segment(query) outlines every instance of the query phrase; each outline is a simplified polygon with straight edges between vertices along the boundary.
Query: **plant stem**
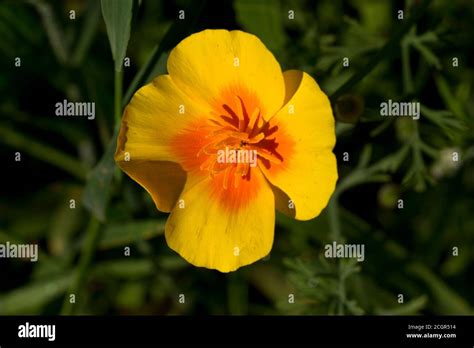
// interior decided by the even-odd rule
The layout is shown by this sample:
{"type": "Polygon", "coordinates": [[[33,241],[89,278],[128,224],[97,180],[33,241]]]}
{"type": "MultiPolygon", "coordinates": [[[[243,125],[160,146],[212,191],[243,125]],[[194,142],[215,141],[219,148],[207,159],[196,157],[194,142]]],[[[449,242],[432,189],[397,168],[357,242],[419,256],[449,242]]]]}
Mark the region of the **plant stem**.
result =
{"type": "Polygon", "coordinates": [[[122,95],[123,73],[118,71],[115,71],[114,92],[114,115],[115,123],[116,125],[120,123],[122,115],[122,104],[121,106],[122,95]]]}
{"type": "MultiPolygon", "coordinates": [[[[115,108],[114,112],[115,118],[115,127],[114,136],[111,141],[115,144],[116,142],[116,137],[120,129],[120,124],[122,116],[122,97],[123,93],[122,89],[123,79],[123,72],[115,71],[115,81],[114,85],[115,89],[115,97],[114,102],[115,108]]],[[[121,184],[122,172],[115,166],[115,176],[118,186],[121,184]]]]}
{"type": "Polygon", "coordinates": [[[75,271],[75,278],[68,292],[65,297],[61,310],[61,315],[71,315],[74,313],[75,303],[71,303],[69,296],[71,295],[75,295],[76,301],[80,299],[81,289],[86,278],[86,274],[96,249],[97,245],[100,227],[99,222],[92,214],[86,232],[86,240],[83,247],[78,266],[75,271]]]}
{"type": "Polygon", "coordinates": [[[240,274],[236,273],[231,273],[233,274],[229,274],[227,282],[228,310],[230,315],[246,315],[248,311],[247,305],[248,301],[248,291],[247,284],[240,274]]]}

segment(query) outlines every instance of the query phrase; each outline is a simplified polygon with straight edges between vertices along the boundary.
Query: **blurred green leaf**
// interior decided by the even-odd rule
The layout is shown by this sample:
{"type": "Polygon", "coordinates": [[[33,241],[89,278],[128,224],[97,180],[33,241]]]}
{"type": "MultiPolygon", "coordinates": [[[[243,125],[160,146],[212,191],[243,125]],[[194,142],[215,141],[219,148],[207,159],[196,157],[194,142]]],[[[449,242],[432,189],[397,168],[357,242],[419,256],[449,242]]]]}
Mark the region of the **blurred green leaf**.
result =
{"type": "Polygon", "coordinates": [[[33,139],[31,137],[4,126],[0,124],[0,141],[17,150],[21,150],[45,162],[53,165],[67,172],[81,180],[85,178],[87,170],[83,164],[79,162],[74,158],[50,146],[33,139]]]}
{"type": "Polygon", "coordinates": [[[388,27],[391,22],[391,12],[390,3],[388,2],[373,0],[364,1],[352,0],[350,2],[354,9],[358,11],[360,15],[361,19],[360,20],[362,24],[366,29],[368,31],[372,33],[385,33],[388,29],[388,27]]]}
{"type": "Polygon", "coordinates": [[[115,70],[118,72],[122,71],[123,64],[130,35],[133,4],[133,0],[122,0],[118,1],[114,0],[101,0],[101,4],[103,17],[106,24],[108,36],[113,58],[115,63],[115,70]]]}
{"type": "Polygon", "coordinates": [[[252,265],[245,274],[245,275],[249,282],[263,294],[269,300],[275,304],[283,300],[287,300],[288,294],[293,292],[292,287],[287,283],[283,273],[277,268],[262,262],[252,265]]]}
{"type": "Polygon", "coordinates": [[[110,188],[115,167],[114,154],[115,153],[118,130],[118,128],[108,145],[105,153],[98,164],[89,175],[82,198],[84,206],[100,221],[103,222],[106,220],[105,211],[107,202],[109,198],[110,188]]]}
{"type": "Polygon", "coordinates": [[[153,274],[154,266],[152,261],[148,259],[131,259],[129,260],[125,259],[123,260],[115,260],[102,262],[96,265],[92,270],[93,277],[104,280],[106,276],[107,277],[111,277],[130,280],[133,279],[139,279],[153,274]]]}
{"type": "Polygon", "coordinates": [[[458,133],[462,130],[468,129],[462,119],[461,120],[455,117],[451,111],[443,110],[434,110],[427,107],[421,104],[420,109],[422,115],[436,125],[441,128],[444,132],[450,139],[454,139],[458,133]]]}
{"type": "Polygon", "coordinates": [[[7,294],[0,295],[0,315],[27,314],[36,313],[36,309],[46,304],[63,294],[71,284],[73,279],[74,274],[69,274],[53,279],[48,279],[47,281],[39,283],[34,283],[21,288],[18,288],[7,294]]]}
{"type": "Polygon", "coordinates": [[[278,52],[282,50],[285,43],[285,34],[282,21],[282,14],[280,2],[273,0],[262,0],[258,1],[246,0],[236,0],[234,3],[234,7],[238,21],[246,31],[250,32],[258,36],[270,50],[278,52]]]}
{"type": "Polygon", "coordinates": [[[438,69],[441,69],[442,66],[441,63],[434,53],[426,46],[420,42],[416,40],[412,42],[414,48],[415,47],[425,59],[428,63],[434,66],[438,69]]]}
{"type": "Polygon", "coordinates": [[[458,120],[467,121],[469,117],[465,114],[463,103],[456,98],[451,91],[447,81],[441,74],[435,74],[435,80],[439,93],[446,105],[450,110],[454,114],[458,120]]]}
{"type": "Polygon", "coordinates": [[[27,6],[17,6],[20,4],[12,2],[11,3],[3,2],[0,5],[0,51],[4,53],[7,57],[14,56],[18,56],[19,52],[28,47],[33,47],[37,46],[43,34],[42,31],[37,29],[39,21],[35,15],[27,6]]]}
{"type": "MultiPolygon", "coordinates": [[[[83,289],[85,286],[90,265],[93,259],[97,245],[98,237],[100,233],[100,225],[97,219],[91,216],[85,234],[85,241],[82,248],[78,264],[74,272],[74,278],[69,288],[69,294],[75,294],[78,299],[78,303],[81,303],[81,299],[83,296],[83,289]]],[[[79,307],[74,306],[68,299],[67,297],[64,297],[61,312],[62,315],[72,315],[79,307]]]]}
{"type": "Polygon", "coordinates": [[[426,284],[430,291],[434,301],[431,309],[436,313],[442,315],[468,315],[472,314],[472,310],[470,308],[468,303],[458,294],[447,285],[430,270],[421,264],[412,264],[408,266],[408,271],[426,284]]]}
{"type": "Polygon", "coordinates": [[[428,302],[428,297],[424,295],[416,298],[406,303],[397,305],[398,306],[393,308],[387,309],[376,309],[375,312],[376,315],[412,315],[416,314],[420,311],[425,308],[425,307],[428,302]]]}
{"type": "Polygon", "coordinates": [[[71,258],[63,258],[51,257],[43,252],[43,254],[40,250],[39,255],[38,262],[36,263],[30,278],[30,283],[40,282],[57,277],[61,276],[67,272],[70,272],[71,262],[71,258]]]}
{"type": "Polygon", "coordinates": [[[146,220],[144,221],[137,221],[129,223],[124,223],[112,225],[108,225],[102,235],[102,237],[99,242],[99,248],[104,249],[112,248],[133,243],[140,240],[145,240],[164,234],[165,221],[161,220],[146,220]]]}
{"type": "Polygon", "coordinates": [[[49,132],[56,137],[59,137],[76,146],[82,142],[85,141],[87,136],[81,128],[75,127],[70,127],[70,125],[64,122],[58,122],[56,117],[52,119],[44,117],[40,115],[32,115],[28,113],[20,111],[16,107],[9,103],[4,103],[0,105],[0,113],[8,119],[14,122],[18,123],[18,127],[22,129],[29,127],[34,131],[39,130],[49,132]]]}
{"type": "Polygon", "coordinates": [[[230,315],[244,315],[248,314],[248,286],[239,273],[233,273],[228,275],[227,293],[228,295],[228,309],[230,315]]]}
{"type": "Polygon", "coordinates": [[[71,60],[73,66],[78,66],[81,64],[89,49],[96,33],[100,17],[100,5],[98,1],[94,0],[90,0],[88,3],[88,7],[87,12],[85,16],[85,21],[81,31],[79,39],[77,44],[72,54],[71,60]]]}
{"type": "Polygon", "coordinates": [[[141,282],[127,282],[120,287],[120,288],[116,298],[116,304],[118,308],[129,310],[137,310],[145,304],[145,299],[147,291],[147,286],[141,282]]]}
{"type": "Polygon", "coordinates": [[[77,231],[82,222],[81,215],[82,210],[75,206],[75,208],[71,208],[71,200],[74,200],[74,205],[80,200],[81,189],[77,187],[71,187],[64,194],[64,198],[59,203],[57,207],[54,211],[50,220],[47,242],[50,253],[54,255],[64,255],[71,252],[72,248],[71,246],[73,233],[77,231]]]}
{"type": "Polygon", "coordinates": [[[403,148],[396,153],[387,156],[378,162],[368,167],[367,166],[370,161],[372,154],[372,145],[366,145],[363,150],[356,168],[349,174],[346,177],[342,178],[336,188],[335,195],[340,195],[345,191],[355,186],[369,183],[389,181],[390,176],[384,173],[387,171],[394,171],[400,164],[402,160],[406,155],[407,149],[403,148]]]}
{"type": "Polygon", "coordinates": [[[69,52],[69,48],[65,39],[64,33],[55,16],[53,8],[51,3],[46,2],[39,0],[31,0],[31,2],[36,9],[40,17],[51,46],[58,62],[64,65],[68,64],[69,52]]]}

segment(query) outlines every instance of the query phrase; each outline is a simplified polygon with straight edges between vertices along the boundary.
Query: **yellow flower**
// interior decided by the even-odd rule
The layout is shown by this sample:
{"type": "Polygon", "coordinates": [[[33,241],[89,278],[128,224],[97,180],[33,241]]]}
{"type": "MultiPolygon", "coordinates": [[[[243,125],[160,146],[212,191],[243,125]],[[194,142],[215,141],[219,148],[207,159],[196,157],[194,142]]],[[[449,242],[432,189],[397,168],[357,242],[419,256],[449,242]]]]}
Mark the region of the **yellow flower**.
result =
{"type": "Polygon", "coordinates": [[[336,159],[332,151],[335,144],[334,119],[329,101],[312,77],[302,71],[290,70],[282,73],[279,63],[256,36],[241,31],[205,30],[185,38],[171,51],[167,64],[168,74],[156,77],[152,82],[138,90],[125,110],[119,135],[115,159],[120,168],[148,191],[160,211],[171,212],[166,225],[165,234],[168,245],[193,265],[229,272],[265,257],[271,250],[274,235],[275,209],[299,220],[307,220],[316,217],[326,205],[334,190],[337,177],[336,159]]]}

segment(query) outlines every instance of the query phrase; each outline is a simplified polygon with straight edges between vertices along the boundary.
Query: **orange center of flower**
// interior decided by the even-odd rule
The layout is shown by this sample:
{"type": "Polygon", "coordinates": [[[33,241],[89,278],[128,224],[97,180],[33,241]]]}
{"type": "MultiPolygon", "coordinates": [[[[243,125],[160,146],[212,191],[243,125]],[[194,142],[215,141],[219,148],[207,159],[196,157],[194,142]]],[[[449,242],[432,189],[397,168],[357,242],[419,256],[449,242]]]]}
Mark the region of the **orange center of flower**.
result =
{"type": "Polygon", "coordinates": [[[219,173],[224,173],[222,185],[225,190],[232,185],[237,188],[242,179],[249,180],[251,169],[257,166],[259,162],[281,164],[282,158],[277,151],[278,144],[273,136],[278,127],[273,127],[263,119],[260,108],[251,102],[246,105],[243,98],[238,95],[234,95],[231,101],[221,104],[218,112],[213,112],[211,116],[201,128],[206,128],[207,132],[206,138],[210,140],[196,153],[198,158],[204,157],[200,166],[200,170],[207,170],[212,178],[219,173]]]}

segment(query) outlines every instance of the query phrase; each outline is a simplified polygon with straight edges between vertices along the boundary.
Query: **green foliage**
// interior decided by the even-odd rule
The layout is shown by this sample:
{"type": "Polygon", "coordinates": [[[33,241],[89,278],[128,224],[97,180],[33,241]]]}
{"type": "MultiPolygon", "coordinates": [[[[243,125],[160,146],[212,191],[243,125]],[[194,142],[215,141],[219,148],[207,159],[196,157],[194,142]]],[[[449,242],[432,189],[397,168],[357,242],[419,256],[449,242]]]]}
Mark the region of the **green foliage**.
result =
{"type": "Polygon", "coordinates": [[[108,145],[105,153],[101,160],[90,174],[86,184],[83,196],[83,204],[96,218],[103,222],[106,220],[106,207],[109,197],[113,175],[115,170],[115,166],[114,155],[116,147],[118,128],[108,145]]]}
{"type": "Polygon", "coordinates": [[[282,49],[286,39],[282,20],[283,16],[282,10],[280,5],[280,1],[264,0],[260,1],[242,0],[237,0],[233,2],[236,13],[236,18],[245,30],[256,35],[273,51],[280,52],[282,49]]]}
{"type": "Polygon", "coordinates": [[[73,277],[70,273],[61,277],[54,279],[46,279],[39,283],[33,283],[21,288],[19,288],[7,294],[0,296],[0,312],[2,315],[37,314],[41,313],[41,308],[52,300],[62,295],[71,283],[73,277]]]}
{"type": "Polygon", "coordinates": [[[448,286],[438,279],[437,276],[428,269],[420,265],[414,264],[409,267],[408,271],[413,274],[427,285],[434,302],[433,304],[436,308],[437,314],[448,315],[471,315],[473,312],[466,301],[448,286]]]}
{"type": "Polygon", "coordinates": [[[123,64],[130,35],[132,15],[132,11],[134,0],[123,0],[119,1],[109,0],[101,0],[101,5],[103,17],[106,25],[109,40],[113,58],[115,63],[115,70],[119,72],[122,71],[123,64]]]}
{"type": "Polygon", "coordinates": [[[98,246],[105,249],[120,246],[129,245],[136,241],[144,240],[154,238],[163,234],[164,232],[164,222],[161,220],[151,220],[147,221],[136,221],[126,224],[110,225],[105,229],[98,246]]]}
{"type": "Polygon", "coordinates": [[[290,270],[288,275],[290,280],[299,291],[294,303],[287,301],[281,304],[284,310],[294,314],[303,314],[320,315],[327,314],[332,315],[339,314],[362,315],[364,312],[355,301],[347,297],[347,283],[354,274],[360,271],[360,268],[355,260],[341,261],[339,264],[333,263],[321,256],[315,262],[304,262],[299,259],[287,259],[286,263],[290,270]]]}

